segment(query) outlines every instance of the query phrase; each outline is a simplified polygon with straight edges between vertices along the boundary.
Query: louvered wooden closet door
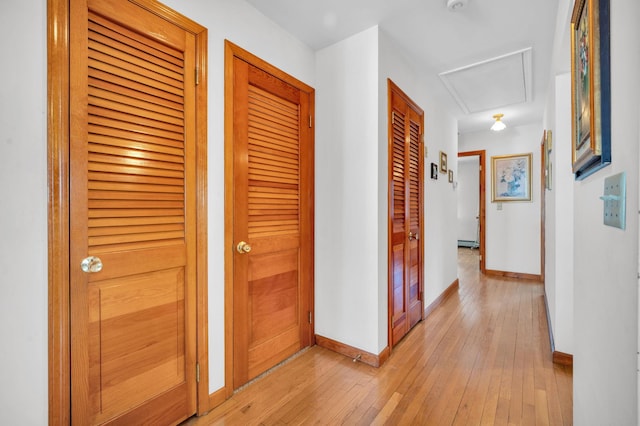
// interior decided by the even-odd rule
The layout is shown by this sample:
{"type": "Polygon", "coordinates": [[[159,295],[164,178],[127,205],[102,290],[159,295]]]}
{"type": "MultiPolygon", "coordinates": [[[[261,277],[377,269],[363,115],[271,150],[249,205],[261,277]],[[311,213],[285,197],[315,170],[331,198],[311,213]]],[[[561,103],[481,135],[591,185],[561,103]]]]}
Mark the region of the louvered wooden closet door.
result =
{"type": "Polygon", "coordinates": [[[392,270],[391,275],[391,302],[392,344],[394,345],[406,334],[408,327],[408,301],[406,295],[407,276],[406,271],[407,255],[406,251],[407,233],[409,218],[406,210],[408,198],[406,180],[406,166],[407,148],[405,133],[407,118],[404,110],[393,108],[391,124],[393,129],[392,136],[392,191],[391,224],[392,230],[390,266],[392,270]]]}
{"type": "Polygon", "coordinates": [[[125,424],[172,424],[195,413],[195,256],[194,75],[194,36],[127,1],[90,0],[86,2],[73,0],[72,4],[71,97],[71,234],[72,421],[76,424],[98,424],[115,421],[125,424]],[[103,266],[100,272],[82,272],[81,261],[90,256],[100,259],[103,266]]]}
{"type": "Polygon", "coordinates": [[[423,174],[422,145],[423,118],[422,111],[411,105],[405,95],[391,83],[390,93],[391,119],[389,124],[391,128],[390,137],[390,193],[390,251],[389,255],[390,281],[390,334],[391,346],[397,344],[415,324],[421,320],[423,308],[422,288],[423,264],[422,250],[423,192],[422,178],[423,174]]]}
{"type": "MultiPolygon", "coordinates": [[[[307,174],[310,168],[308,139],[309,95],[236,57],[234,64],[235,81],[234,142],[234,233],[235,245],[245,241],[250,247],[250,251],[243,252],[234,247],[234,388],[239,386],[295,353],[308,344],[307,303],[303,298],[305,282],[302,278],[303,234],[309,235],[309,229],[305,229],[304,215],[309,213],[310,183],[307,174]]],[[[312,244],[312,238],[307,238],[306,244],[312,244]]]]}

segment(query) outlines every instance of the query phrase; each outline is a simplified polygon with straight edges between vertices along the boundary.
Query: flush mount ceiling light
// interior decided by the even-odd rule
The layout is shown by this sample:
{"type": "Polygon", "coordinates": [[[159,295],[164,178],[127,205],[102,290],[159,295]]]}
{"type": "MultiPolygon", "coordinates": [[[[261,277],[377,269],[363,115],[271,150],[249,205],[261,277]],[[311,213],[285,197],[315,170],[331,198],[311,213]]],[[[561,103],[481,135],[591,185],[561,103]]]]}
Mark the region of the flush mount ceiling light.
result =
{"type": "Polygon", "coordinates": [[[496,131],[501,131],[505,129],[506,125],[501,120],[501,118],[505,115],[503,114],[496,114],[492,116],[495,120],[495,121],[491,127],[491,130],[496,131]]]}
{"type": "Polygon", "coordinates": [[[452,11],[454,11],[462,8],[467,4],[467,0],[447,0],[447,8],[452,11]]]}

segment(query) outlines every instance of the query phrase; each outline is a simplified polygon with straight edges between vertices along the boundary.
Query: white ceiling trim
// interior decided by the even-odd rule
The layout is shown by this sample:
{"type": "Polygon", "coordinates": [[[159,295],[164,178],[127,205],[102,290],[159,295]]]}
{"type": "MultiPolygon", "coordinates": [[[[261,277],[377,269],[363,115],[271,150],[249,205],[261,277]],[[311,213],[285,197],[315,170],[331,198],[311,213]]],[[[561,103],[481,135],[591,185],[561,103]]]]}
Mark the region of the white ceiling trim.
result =
{"type": "Polygon", "coordinates": [[[532,101],[532,48],[527,48],[476,63],[444,72],[439,74],[440,79],[465,114],[469,114],[532,101]]]}

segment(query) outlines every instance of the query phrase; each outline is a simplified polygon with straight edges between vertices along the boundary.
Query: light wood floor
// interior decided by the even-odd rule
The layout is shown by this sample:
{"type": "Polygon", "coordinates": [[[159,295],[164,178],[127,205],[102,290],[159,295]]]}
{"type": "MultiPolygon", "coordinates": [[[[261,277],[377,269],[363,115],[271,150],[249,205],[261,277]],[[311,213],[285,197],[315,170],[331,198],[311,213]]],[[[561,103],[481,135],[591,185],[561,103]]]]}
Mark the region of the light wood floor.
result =
{"type": "Polygon", "coordinates": [[[510,279],[483,277],[478,272],[477,251],[462,247],[459,251],[459,290],[414,329],[394,350],[389,360],[381,368],[377,369],[315,346],[236,393],[232,398],[203,417],[187,421],[187,425],[296,425],[300,424],[395,425],[568,425],[572,424],[572,369],[552,364],[542,284],[510,279]]]}

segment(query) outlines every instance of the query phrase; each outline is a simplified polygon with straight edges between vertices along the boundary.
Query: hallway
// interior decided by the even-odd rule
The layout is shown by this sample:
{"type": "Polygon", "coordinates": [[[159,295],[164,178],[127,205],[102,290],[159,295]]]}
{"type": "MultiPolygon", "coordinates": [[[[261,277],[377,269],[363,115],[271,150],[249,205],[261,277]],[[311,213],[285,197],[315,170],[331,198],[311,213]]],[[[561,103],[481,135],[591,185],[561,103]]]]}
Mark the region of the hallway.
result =
{"type": "Polygon", "coordinates": [[[303,424],[410,424],[414,425],[529,424],[572,425],[572,369],[552,364],[544,303],[542,283],[506,279],[490,279],[479,275],[476,251],[461,247],[458,256],[460,288],[424,321],[418,324],[396,348],[388,361],[379,370],[316,346],[300,354],[252,383],[204,417],[187,421],[186,425],[240,424],[244,425],[303,424]]]}

